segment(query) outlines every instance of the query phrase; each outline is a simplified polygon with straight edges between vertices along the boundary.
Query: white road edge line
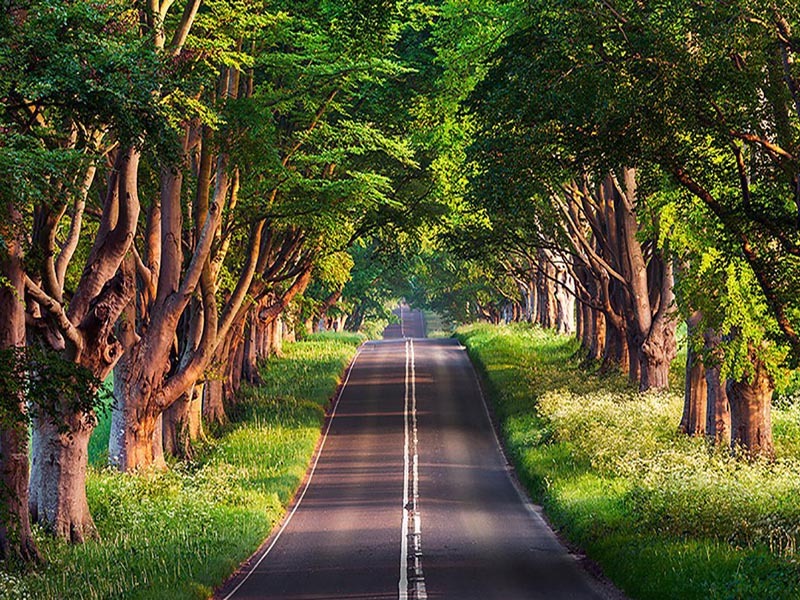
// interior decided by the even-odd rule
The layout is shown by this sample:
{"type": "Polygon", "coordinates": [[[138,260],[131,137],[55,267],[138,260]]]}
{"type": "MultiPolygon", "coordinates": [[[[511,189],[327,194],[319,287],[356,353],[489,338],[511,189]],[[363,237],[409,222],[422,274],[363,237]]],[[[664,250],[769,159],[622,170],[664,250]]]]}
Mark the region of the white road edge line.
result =
{"type": "MultiPolygon", "coordinates": [[[[482,384],[474,364],[470,358],[465,346],[459,343],[458,349],[467,355],[467,361],[469,364],[479,392],[480,399],[496,445],[508,469],[512,469],[511,464],[499,438],[495,425],[488,407],[488,403],[485,397],[482,384]]],[[[521,487],[516,478],[507,473],[507,475],[522,503],[535,519],[544,522],[544,520],[527,494],[521,487]]]]}
{"type": "Polygon", "coordinates": [[[287,526],[298,509],[310,485],[334,419],[340,401],[346,387],[350,379],[351,374],[356,362],[366,344],[360,346],[349,366],[347,372],[345,379],[338,393],[332,410],[328,419],[328,423],[305,485],[297,501],[270,544],[255,564],[252,565],[247,573],[237,585],[225,596],[220,600],[229,600],[242,586],[271,551],[278,541],[287,526]]]}

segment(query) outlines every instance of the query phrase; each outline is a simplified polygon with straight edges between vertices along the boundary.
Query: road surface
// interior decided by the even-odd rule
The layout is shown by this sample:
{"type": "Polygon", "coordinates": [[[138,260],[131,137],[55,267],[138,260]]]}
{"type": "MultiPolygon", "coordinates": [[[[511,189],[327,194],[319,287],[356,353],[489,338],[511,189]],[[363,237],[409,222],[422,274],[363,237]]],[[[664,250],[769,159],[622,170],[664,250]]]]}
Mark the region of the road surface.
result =
{"type": "Polygon", "coordinates": [[[587,575],[557,540],[533,507],[519,495],[493,432],[474,372],[464,349],[454,339],[425,340],[423,315],[404,306],[401,323],[387,328],[385,340],[365,344],[351,367],[306,487],[281,528],[217,595],[218,599],[324,600],[331,599],[451,599],[455,600],[590,599],[617,596],[587,575]]]}

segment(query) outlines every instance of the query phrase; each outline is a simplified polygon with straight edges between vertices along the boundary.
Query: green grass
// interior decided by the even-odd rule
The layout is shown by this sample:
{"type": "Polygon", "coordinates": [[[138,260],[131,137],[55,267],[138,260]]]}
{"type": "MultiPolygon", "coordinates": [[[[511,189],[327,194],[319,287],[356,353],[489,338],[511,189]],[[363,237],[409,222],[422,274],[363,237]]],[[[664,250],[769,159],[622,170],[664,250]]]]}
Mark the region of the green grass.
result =
{"type": "MultiPolygon", "coordinates": [[[[210,443],[192,465],[177,465],[168,471],[128,475],[92,466],[87,485],[90,506],[102,539],[73,548],[36,533],[48,561],[47,568],[19,577],[0,573],[0,597],[56,599],[134,598],[139,599],[204,599],[250,555],[278,522],[304,476],[319,437],[325,411],[346,366],[363,337],[325,333],[285,346],[283,358],[269,360],[263,369],[264,386],[245,390],[233,424],[220,439],[210,443]]],[[[93,460],[102,460],[104,449],[102,443],[93,441],[93,460]]]]}
{"type": "Polygon", "coordinates": [[[795,405],[773,411],[777,462],[740,462],[726,452],[710,449],[703,440],[689,439],[677,433],[682,407],[681,390],[640,395],[621,376],[600,376],[584,371],[576,359],[576,341],[527,326],[496,327],[480,325],[459,329],[458,335],[483,375],[509,453],[522,480],[562,534],[583,548],[624,591],[635,599],[761,599],[800,598],[797,542],[800,535],[800,411],[795,405]]]}

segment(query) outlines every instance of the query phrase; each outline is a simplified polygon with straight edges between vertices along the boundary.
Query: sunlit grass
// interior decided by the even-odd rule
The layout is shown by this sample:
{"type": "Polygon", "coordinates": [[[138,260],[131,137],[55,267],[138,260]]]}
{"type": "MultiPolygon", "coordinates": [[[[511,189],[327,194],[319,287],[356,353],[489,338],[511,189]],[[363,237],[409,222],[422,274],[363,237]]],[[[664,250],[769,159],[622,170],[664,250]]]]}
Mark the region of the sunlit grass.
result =
{"type": "MultiPolygon", "coordinates": [[[[10,580],[0,578],[0,597],[56,599],[106,599],[110,598],[165,599],[204,599],[250,555],[277,523],[302,480],[319,436],[325,409],[338,384],[342,372],[363,339],[359,336],[327,333],[285,346],[283,358],[269,360],[262,370],[265,385],[245,391],[233,425],[191,465],[175,465],[170,471],[126,475],[95,467],[89,472],[87,497],[102,539],[73,548],[37,534],[49,564],[46,569],[10,580]]],[[[103,460],[103,443],[93,442],[93,460],[103,460]]]]}
{"type": "Polygon", "coordinates": [[[457,333],[484,376],[510,454],[521,478],[558,528],[603,566],[605,573],[635,599],[771,599],[800,597],[797,545],[800,526],[800,406],[774,410],[777,462],[739,462],[727,452],[710,449],[703,440],[689,439],[676,432],[683,406],[679,380],[674,391],[639,395],[624,377],[595,375],[580,368],[575,340],[526,326],[493,327],[484,325],[463,328],[457,333]]]}

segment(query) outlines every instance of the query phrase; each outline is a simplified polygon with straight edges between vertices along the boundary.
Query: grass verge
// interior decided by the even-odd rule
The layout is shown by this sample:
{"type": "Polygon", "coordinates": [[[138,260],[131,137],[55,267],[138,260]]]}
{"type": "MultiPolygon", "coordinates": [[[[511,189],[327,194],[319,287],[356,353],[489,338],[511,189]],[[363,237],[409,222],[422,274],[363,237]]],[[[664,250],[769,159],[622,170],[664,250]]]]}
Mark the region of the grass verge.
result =
{"type": "Polygon", "coordinates": [[[723,452],[710,449],[703,440],[689,439],[676,433],[683,405],[680,391],[639,394],[620,377],[603,377],[584,371],[574,357],[578,347],[572,339],[527,326],[498,327],[479,325],[459,329],[457,333],[482,375],[509,454],[522,481],[562,534],[601,565],[606,575],[634,599],[787,599],[800,597],[797,543],[800,533],[800,443],[800,407],[775,410],[773,415],[778,461],[744,463],[723,452]]]}
{"type": "MultiPolygon", "coordinates": [[[[209,442],[195,463],[176,465],[168,471],[125,475],[109,469],[90,468],[87,487],[90,506],[102,540],[72,547],[36,533],[49,565],[43,569],[20,576],[0,573],[0,598],[71,599],[193,599],[207,598],[258,546],[282,516],[304,476],[320,434],[325,409],[335,391],[341,375],[363,338],[357,335],[325,333],[285,346],[283,357],[269,360],[262,370],[265,385],[245,390],[232,424],[220,439],[209,442]]],[[[95,458],[102,455],[102,444],[94,443],[95,458]]]]}

